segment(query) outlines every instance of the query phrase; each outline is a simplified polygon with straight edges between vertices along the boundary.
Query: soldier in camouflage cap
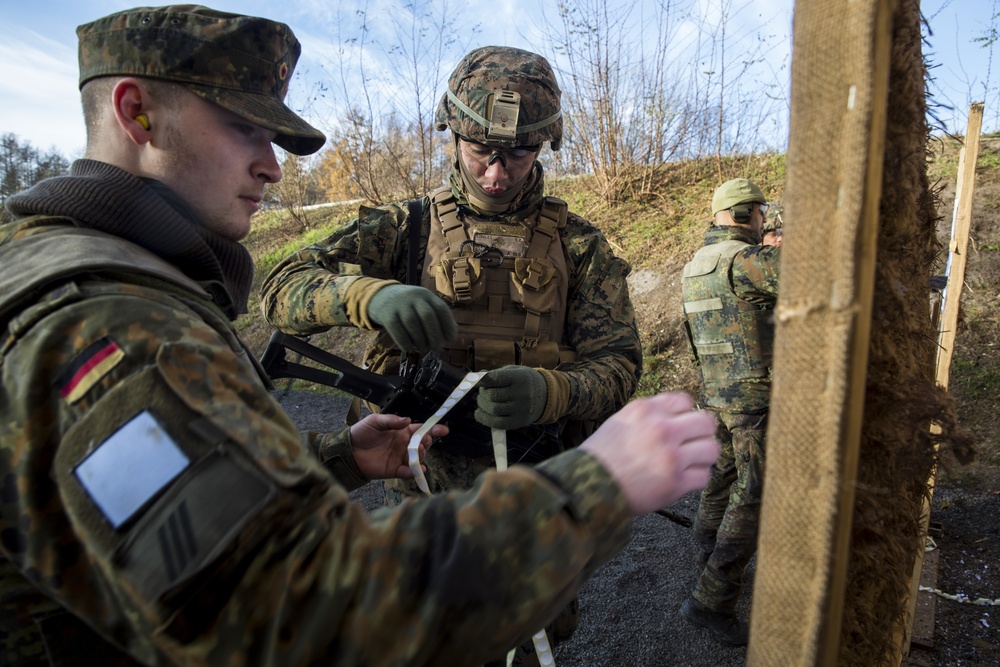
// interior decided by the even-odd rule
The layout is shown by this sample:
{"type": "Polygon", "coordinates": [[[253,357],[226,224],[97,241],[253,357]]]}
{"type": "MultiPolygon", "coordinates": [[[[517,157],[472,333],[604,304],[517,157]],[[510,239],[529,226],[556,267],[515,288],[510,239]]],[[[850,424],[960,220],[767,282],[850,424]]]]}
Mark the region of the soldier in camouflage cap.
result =
{"type": "Polygon", "coordinates": [[[682,283],[685,323],[703,382],[703,404],[720,418],[716,435],[724,450],[712,470],[710,483],[702,493],[694,533],[699,549],[698,565],[699,577],[695,590],[680,608],[683,618],[710,631],[720,641],[737,646],[748,643],[748,625],[734,614],[745,569],[755,551],[764,473],[765,439],[771,382],[771,362],[773,351],[773,315],[778,289],[780,248],[761,245],[761,236],[768,205],[761,189],[748,179],[733,179],[718,187],[712,199],[713,225],[707,230],[703,246],[683,269],[682,283]]]}
{"type": "MultiPolygon", "coordinates": [[[[365,358],[367,367],[384,374],[397,375],[402,352],[420,356],[435,348],[451,363],[468,370],[487,371],[478,388],[476,418],[484,426],[529,435],[542,429],[558,447],[574,447],[602,420],[623,406],[634,393],[641,370],[641,345],[626,279],[631,267],[615,255],[600,229],[569,211],[565,202],[546,195],[540,152],[544,145],[558,151],[563,131],[559,85],[547,60],[538,54],[506,46],[486,46],[464,56],[451,75],[436,112],[436,129],[452,131],[454,158],[449,185],[415,202],[361,209],[358,218],[323,241],[303,249],[280,263],[265,280],[260,298],[266,319],[285,332],[307,334],[347,325],[380,332],[365,358]]],[[[478,475],[494,466],[494,444],[449,438],[435,445],[427,456],[431,491],[469,488],[478,475]]],[[[414,483],[390,481],[386,485],[390,505],[421,494],[414,483]]],[[[576,627],[575,609],[570,609],[552,637],[563,640],[576,627]]]]}
{"type": "Polygon", "coordinates": [[[276,133],[275,143],[291,153],[305,155],[317,152],[325,142],[325,136],[288,108],[283,101],[302,47],[288,26],[281,23],[221,12],[200,6],[180,5],[176,6],[139,8],[110,15],[79,27],[77,31],[79,41],[80,87],[96,77],[133,76],[179,83],[191,92],[253,123],[276,133]]]}
{"type": "Polygon", "coordinates": [[[625,544],[630,516],[656,508],[703,484],[716,451],[711,417],[691,413],[691,399],[675,394],[632,404],[580,448],[541,465],[483,477],[475,492],[442,497],[371,517],[348,502],[347,490],[375,478],[410,474],[405,449],[416,426],[401,417],[376,414],[338,433],[299,433],[272,398],[268,380],[236,334],[232,321],[245,309],[254,267],[241,243],[266,184],[281,178],[272,141],[302,153],[318,149],[322,138],[281,103],[299,47],[288,27],[266,20],[179,6],[131,10],[81,27],[81,68],[88,135],[86,157],[73,163],[70,175],[46,180],[4,202],[14,221],[0,226],[0,662],[13,667],[152,665],[481,664],[552,618],[585,578],[625,544]],[[638,472],[630,461],[648,459],[661,464],[638,472]]]}

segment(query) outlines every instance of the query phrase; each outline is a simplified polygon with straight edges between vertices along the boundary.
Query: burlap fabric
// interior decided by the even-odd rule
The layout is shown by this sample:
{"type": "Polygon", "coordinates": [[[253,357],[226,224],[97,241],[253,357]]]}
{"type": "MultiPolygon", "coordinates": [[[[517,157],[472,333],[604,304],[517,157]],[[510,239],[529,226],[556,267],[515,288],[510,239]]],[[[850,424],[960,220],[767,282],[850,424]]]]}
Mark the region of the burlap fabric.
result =
{"type": "Polygon", "coordinates": [[[768,441],[769,447],[747,665],[819,665],[823,634],[837,585],[831,554],[836,550],[838,509],[851,501],[843,470],[854,464],[840,457],[859,437],[874,267],[873,248],[881,181],[881,144],[884,134],[890,35],[887,22],[879,20],[892,3],[873,0],[846,3],[839,0],[800,0],[795,6],[790,141],[784,202],[789,222],[785,229],[780,294],[778,300],[774,373],[768,441]]]}
{"type": "Polygon", "coordinates": [[[922,542],[921,514],[936,456],[935,440],[962,459],[969,453],[968,440],[956,426],[949,398],[933,381],[934,333],[928,313],[930,265],[937,248],[935,204],[926,173],[926,105],[918,0],[840,2],[836,0],[807,0],[796,3],[791,132],[785,197],[789,212],[778,305],[768,458],[748,656],[749,665],[899,665],[906,642],[911,577],[922,542]],[[931,436],[931,422],[942,425],[941,436],[931,436]]]}

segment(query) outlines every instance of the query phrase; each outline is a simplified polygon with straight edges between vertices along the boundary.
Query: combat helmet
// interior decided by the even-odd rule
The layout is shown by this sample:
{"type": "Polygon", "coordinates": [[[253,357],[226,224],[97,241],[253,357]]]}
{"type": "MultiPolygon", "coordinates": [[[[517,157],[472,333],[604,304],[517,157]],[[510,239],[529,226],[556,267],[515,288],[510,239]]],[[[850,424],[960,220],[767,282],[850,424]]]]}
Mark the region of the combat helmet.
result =
{"type": "Polygon", "coordinates": [[[450,128],[456,135],[476,142],[505,148],[539,145],[547,141],[555,152],[560,147],[563,129],[560,101],[561,92],[552,69],[545,57],[513,47],[487,46],[474,50],[464,57],[449,78],[447,90],[440,100],[435,117],[435,128],[440,131],[450,128]]]}
{"type": "Polygon", "coordinates": [[[763,234],[770,233],[780,233],[783,227],[783,206],[779,204],[770,204],[762,230],[763,234]]]}
{"type": "Polygon", "coordinates": [[[762,191],[756,184],[746,178],[736,178],[723,183],[714,193],[712,201],[712,215],[741,204],[752,203],[766,204],[767,200],[762,191]]]}

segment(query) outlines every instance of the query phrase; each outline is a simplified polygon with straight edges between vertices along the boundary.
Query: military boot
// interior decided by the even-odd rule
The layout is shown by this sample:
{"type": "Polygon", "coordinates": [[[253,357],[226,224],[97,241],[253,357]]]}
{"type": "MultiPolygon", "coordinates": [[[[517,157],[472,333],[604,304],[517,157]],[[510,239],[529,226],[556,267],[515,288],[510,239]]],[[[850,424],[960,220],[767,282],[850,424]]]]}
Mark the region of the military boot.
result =
{"type": "Polygon", "coordinates": [[[705,629],[712,633],[720,642],[733,646],[745,646],[748,642],[749,633],[748,624],[735,616],[737,615],[713,611],[690,596],[682,605],[680,609],[681,616],[691,624],[705,629]]]}

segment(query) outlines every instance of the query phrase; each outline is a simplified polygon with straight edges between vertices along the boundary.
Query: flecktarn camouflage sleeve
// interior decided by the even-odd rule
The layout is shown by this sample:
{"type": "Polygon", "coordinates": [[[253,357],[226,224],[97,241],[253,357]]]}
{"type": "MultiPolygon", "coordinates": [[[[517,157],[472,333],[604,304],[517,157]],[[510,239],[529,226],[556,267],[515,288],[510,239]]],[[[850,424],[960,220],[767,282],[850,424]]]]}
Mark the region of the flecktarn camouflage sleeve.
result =
{"type": "Polygon", "coordinates": [[[29,320],[3,352],[0,439],[0,534],[0,555],[44,594],[148,665],[338,665],[481,664],[545,624],[592,570],[623,546],[629,528],[625,502],[606,471],[591,456],[575,450],[545,463],[538,472],[524,467],[485,476],[471,492],[440,496],[369,516],[329,476],[260,382],[238,346],[170,296],[135,295],[127,286],[121,294],[87,300],[29,320]]]}
{"type": "Polygon", "coordinates": [[[735,257],[732,266],[732,283],[735,294],[748,302],[758,304],[774,304],[777,298],[779,285],[781,248],[773,246],[750,246],[735,257]]]}
{"type": "Polygon", "coordinates": [[[334,326],[358,325],[350,317],[345,302],[348,288],[360,276],[384,279],[401,280],[405,274],[405,259],[403,243],[406,232],[406,212],[396,204],[379,208],[361,207],[359,217],[321,241],[300,250],[283,260],[270,271],[261,288],[260,297],[263,315],[269,323],[287,333],[310,334],[327,330],[334,326]]]}
{"type": "Polygon", "coordinates": [[[593,225],[571,214],[564,239],[570,269],[569,299],[565,329],[567,340],[576,350],[576,361],[557,367],[569,378],[570,392],[567,416],[576,419],[593,420],[605,418],[622,407],[635,392],[642,369],[642,349],[636,319],[627,284],[627,277],[632,269],[626,261],[615,256],[607,240],[593,225]]]}

